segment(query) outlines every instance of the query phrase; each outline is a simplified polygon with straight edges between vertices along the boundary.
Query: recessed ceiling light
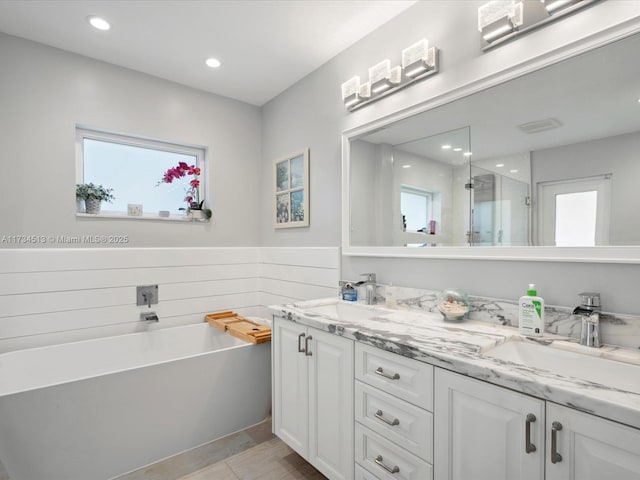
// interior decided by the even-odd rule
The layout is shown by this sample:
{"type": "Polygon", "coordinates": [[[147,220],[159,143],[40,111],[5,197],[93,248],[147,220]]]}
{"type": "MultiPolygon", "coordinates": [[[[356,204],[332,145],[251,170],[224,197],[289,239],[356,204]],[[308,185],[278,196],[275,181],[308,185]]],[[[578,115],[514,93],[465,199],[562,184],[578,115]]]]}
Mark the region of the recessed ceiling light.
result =
{"type": "Polygon", "coordinates": [[[410,165],[406,164],[408,165],[403,165],[402,168],[407,169],[407,168],[411,168],[411,165],[410,165]]]}
{"type": "Polygon", "coordinates": [[[442,145],[441,147],[443,150],[447,150],[452,148],[452,146],[448,144],[444,144],[446,145],[442,145]]]}
{"type": "Polygon", "coordinates": [[[510,173],[518,173],[518,170],[516,169],[512,169],[511,168],[510,173]]]}
{"type": "Polygon", "coordinates": [[[221,62],[217,59],[212,57],[206,60],[205,64],[211,68],[217,68],[221,66],[221,62]]]}
{"type": "Polygon", "coordinates": [[[453,151],[458,152],[462,151],[462,148],[458,147],[457,147],[453,149],[453,151]]]}
{"type": "Polygon", "coordinates": [[[102,18],[97,16],[89,16],[87,19],[90,24],[95,28],[99,30],[105,31],[110,29],[111,27],[109,23],[109,22],[102,18]]]}
{"type": "Polygon", "coordinates": [[[472,154],[472,152],[468,151],[463,154],[463,155],[467,157],[471,156],[472,154]]]}
{"type": "Polygon", "coordinates": [[[497,166],[495,167],[500,168],[506,166],[502,163],[500,163],[495,165],[497,166]]]}

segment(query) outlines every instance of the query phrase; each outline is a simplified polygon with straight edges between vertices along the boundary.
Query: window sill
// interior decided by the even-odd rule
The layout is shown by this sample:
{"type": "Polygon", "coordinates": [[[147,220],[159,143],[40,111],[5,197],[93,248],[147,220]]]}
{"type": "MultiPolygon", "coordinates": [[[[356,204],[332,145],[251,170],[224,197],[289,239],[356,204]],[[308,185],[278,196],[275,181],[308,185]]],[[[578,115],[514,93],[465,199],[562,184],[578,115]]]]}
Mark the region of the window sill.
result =
{"type": "Polygon", "coordinates": [[[173,214],[168,217],[161,217],[157,215],[149,214],[144,214],[140,216],[132,216],[125,213],[113,212],[103,212],[96,214],[91,214],[80,212],[76,212],[76,218],[99,219],[135,220],[142,221],[178,222],[184,222],[191,223],[193,222],[208,223],[210,219],[205,218],[201,219],[192,218],[185,215],[173,214]]]}

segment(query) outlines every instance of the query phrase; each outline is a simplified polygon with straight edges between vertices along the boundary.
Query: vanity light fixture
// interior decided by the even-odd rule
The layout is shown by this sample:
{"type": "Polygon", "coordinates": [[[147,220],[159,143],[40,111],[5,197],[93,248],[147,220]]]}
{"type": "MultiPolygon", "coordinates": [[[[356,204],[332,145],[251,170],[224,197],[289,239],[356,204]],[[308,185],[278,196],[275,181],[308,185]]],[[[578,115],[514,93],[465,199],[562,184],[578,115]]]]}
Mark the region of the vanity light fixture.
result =
{"type": "Polygon", "coordinates": [[[349,108],[356,105],[361,102],[367,100],[371,95],[371,82],[366,82],[361,85],[359,76],[354,76],[349,80],[342,84],[342,95],[343,101],[346,107],[349,108]]]}
{"type": "Polygon", "coordinates": [[[511,33],[523,24],[523,4],[521,0],[493,0],[478,8],[478,28],[486,42],[490,43],[506,35],[511,33]]]}
{"type": "Polygon", "coordinates": [[[390,65],[390,60],[387,59],[369,68],[369,81],[371,85],[371,93],[380,93],[400,83],[402,73],[399,66],[391,68],[390,65]]]}
{"type": "Polygon", "coordinates": [[[402,51],[402,64],[392,67],[390,59],[385,59],[368,69],[368,82],[362,83],[357,75],[342,84],[342,98],[346,108],[350,111],[357,109],[438,72],[438,50],[435,46],[429,47],[427,39],[423,39],[402,51]]]}
{"type": "Polygon", "coordinates": [[[485,51],[498,45],[555,21],[601,0],[491,0],[478,8],[478,28],[481,33],[483,44],[482,50],[485,51]]]}
{"type": "Polygon", "coordinates": [[[101,17],[95,16],[89,16],[88,18],[87,16],[87,21],[95,28],[102,31],[106,31],[110,29],[111,27],[108,21],[101,17]]]}
{"type": "Polygon", "coordinates": [[[402,51],[402,70],[407,77],[413,78],[434,68],[435,68],[435,58],[436,54],[435,47],[429,48],[428,39],[423,39],[408,47],[402,51]]]}

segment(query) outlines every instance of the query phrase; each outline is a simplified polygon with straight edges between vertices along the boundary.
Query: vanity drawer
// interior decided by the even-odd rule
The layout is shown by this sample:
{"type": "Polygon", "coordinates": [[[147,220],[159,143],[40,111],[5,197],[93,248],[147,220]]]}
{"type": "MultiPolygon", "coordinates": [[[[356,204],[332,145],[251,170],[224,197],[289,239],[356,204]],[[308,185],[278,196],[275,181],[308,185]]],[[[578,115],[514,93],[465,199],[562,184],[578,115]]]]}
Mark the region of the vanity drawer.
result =
{"type": "Polygon", "coordinates": [[[356,423],[355,430],[356,443],[355,448],[355,459],[358,464],[373,474],[380,480],[432,480],[433,476],[432,465],[395,445],[376,433],[356,423]]]}
{"type": "Polygon", "coordinates": [[[355,347],[355,370],[357,379],[427,410],[432,411],[433,407],[433,366],[376,348],[356,342],[355,347]]]}
{"type": "Polygon", "coordinates": [[[355,385],[355,418],[358,422],[417,456],[428,462],[433,462],[433,417],[431,413],[356,380],[355,385]]]}
{"type": "Polygon", "coordinates": [[[380,480],[380,478],[374,475],[363,468],[360,465],[356,464],[355,467],[355,480],[380,480]]]}

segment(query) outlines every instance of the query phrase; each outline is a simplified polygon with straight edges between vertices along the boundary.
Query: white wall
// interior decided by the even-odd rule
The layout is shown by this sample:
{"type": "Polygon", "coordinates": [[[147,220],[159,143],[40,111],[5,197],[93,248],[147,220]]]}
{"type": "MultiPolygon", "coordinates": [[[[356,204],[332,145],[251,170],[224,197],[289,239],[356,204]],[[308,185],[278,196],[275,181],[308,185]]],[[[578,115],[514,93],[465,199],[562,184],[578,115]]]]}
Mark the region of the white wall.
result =
{"type": "Polygon", "coordinates": [[[339,274],[339,248],[276,248],[242,247],[181,248],[54,249],[0,249],[0,352],[66,342],[202,322],[205,314],[223,310],[233,310],[242,315],[269,317],[265,306],[337,295],[339,274]],[[159,302],[150,308],[136,305],[136,285],[159,285],[159,302]],[[140,312],[156,311],[161,321],[149,325],[139,322],[140,312]]]}
{"type": "MultiPolygon", "coordinates": [[[[311,154],[311,226],[293,231],[274,231],[269,223],[271,203],[271,178],[267,175],[262,176],[261,238],[264,245],[339,245],[341,230],[341,135],[343,131],[380,119],[395,112],[421,104],[434,105],[445,100],[447,93],[478,80],[498,75],[515,76],[522,62],[543,63],[545,54],[571,51],[588,41],[589,35],[640,16],[640,2],[619,0],[600,1],[585,10],[483,54],[477,27],[477,9],[484,1],[459,1],[431,0],[418,3],[287,90],[263,107],[263,167],[272,168],[272,160],[300,147],[309,147],[311,154]],[[368,67],[387,57],[397,62],[402,49],[425,36],[440,49],[441,71],[435,76],[351,113],[345,109],[340,96],[340,84],[355,75],[365,76],[368,67]]],[[[601,291],[604,309],[621,313],[640,313],[636,292],[640,265],[620,265],[460,260],[408,259],[342,257],[342,277],[353,278],[361,272],[376,271],[380,282],[436,289],[458,286],[478,295],[511,299],[518,298],[530,282],[537,282],[541,295],[552,305],[574,305],[579,300],[577,293],[587,290],[601,291]]]]}
{"type": "MultiPolygon", "coordinates": [[[[260,173],[261,143],[260,139],[261,117],[259,108],[244,103],[181,86],[177,84],[0,33],[0,163],[4,172],[0,177],[0,235],[128,235],[130,247],[241,245],[257,245],[256,225],[260,222],[256,206],[261,202],[257,192],[260,173]],[[214,210],[211,223],[187,223],[75,218],[75,128],[77,124],[160,139],[206,146],[209,150],[210,207],[214,210]]],[[[163,173],[158,171],[138,180],[155,184],[163,173]]],[[[26,244],[0,243],[0,247],[31,247],[26,244]]],[[[66,246],[58,243],[35,246],[60,247],[66,246]]]]}

